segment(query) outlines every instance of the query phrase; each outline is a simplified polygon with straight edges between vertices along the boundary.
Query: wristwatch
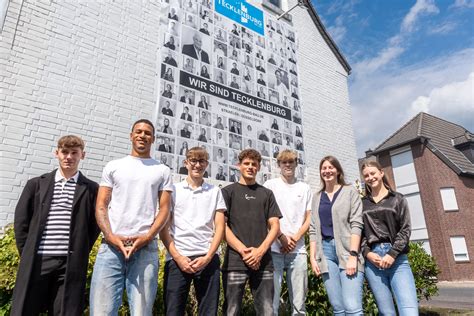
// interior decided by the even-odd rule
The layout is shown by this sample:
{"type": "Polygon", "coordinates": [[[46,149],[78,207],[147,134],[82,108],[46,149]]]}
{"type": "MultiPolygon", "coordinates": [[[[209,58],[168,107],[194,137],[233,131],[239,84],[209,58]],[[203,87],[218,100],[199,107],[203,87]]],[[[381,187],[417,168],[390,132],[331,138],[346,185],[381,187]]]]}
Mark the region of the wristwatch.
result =
{"type": "Polygon", "coordinates": [[[349,252],[351,256],[358,257],[358,253],[359,252],[352,250],[349,252]]]}

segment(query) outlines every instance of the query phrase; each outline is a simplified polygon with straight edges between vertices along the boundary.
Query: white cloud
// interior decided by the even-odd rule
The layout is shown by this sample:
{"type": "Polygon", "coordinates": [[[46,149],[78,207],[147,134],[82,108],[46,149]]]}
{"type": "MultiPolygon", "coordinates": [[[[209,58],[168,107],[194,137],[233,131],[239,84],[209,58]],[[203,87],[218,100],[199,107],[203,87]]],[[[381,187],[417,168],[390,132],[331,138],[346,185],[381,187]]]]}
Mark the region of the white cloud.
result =
{"type": "Polygon", "coordinates": [[[363,156],[365,151],[370,148],[374,148],[420,111],[425,111],[473,130],[474,104],[474,66],[472,59],[474,48],[469,48],[460,51],[418,64],[406,67],[394,67],[389,70],[371,72],[370,76],[352,76],[350,84],[350,93],[353,112],[353,119],[358,151],[359,156],[363,156]]]}
{"type": "Polygon", "coordinates": [[[434,0],[418,0],[415,4],[410,10],[409,12],[404,18],[401,25],[401,32],[411,32],[414,28],[417,21],[420,16],[424,14],[439,14],[439,9],[435,6],[434,0]]]}
{"type": "Polygon", "coordinates": [[[354,72],[359,76],[364,76],[369,75],[379,69],[395,60],[406,50],[407,42],[408,42],[407,38],[414,29],[417,22],[420,16],[426,14],[435,14],[439,13],[439,9],[435,5],[433,0],[417,0],[417,2],[412,6],[407,14],[403,19],[401,24],[399,33],[389,38],[386,48],[381,49],[377,56],[359,62],[354,65],[354,72]]]}
{"type": "Polygon", "coordinates": [[[467,128],[473,129],[474,115],[474,72],[471,72],[465,80],[452,82],[446,84],[440,87],[436,87],[430,91],[429,96],[419,96],[412,102],[411,107],[413,114],[422,111],[445,117],[454,117],[466,115],[470,114],[471,122],[470,126],[464,126],[467,128]]]}
{"type": "Polygon", "coordinates": [[[347,30],[344,26],[332,26],[327,28],[328,32],[330,33],[332,38],[336,43],[340,43],[344,38],[346,34],[347,30]]]}
{"type": "Polygon", "coordinates": [[[437,26],[432,28],[428,33],[433,34],[445,34],[449,33],[455,29],[458,25],[457,23],[450,21],[449,21],[437,26]]]}
{"type": "Polygon", "coordinates": [[[474,1],[472,0],[456,0],[454,4],[452,5],[453,7],[462,8],[474,8],[474,1]]]}
{"type": "Polygon", "coordinates": [[[333,26],[328,27],[327,29],[333,39],[336,43],[340,43],[343,39],[347,31],[346,27],[343,25],[344,17],[340,14],[335,20],[335,25],[333,26]]]}

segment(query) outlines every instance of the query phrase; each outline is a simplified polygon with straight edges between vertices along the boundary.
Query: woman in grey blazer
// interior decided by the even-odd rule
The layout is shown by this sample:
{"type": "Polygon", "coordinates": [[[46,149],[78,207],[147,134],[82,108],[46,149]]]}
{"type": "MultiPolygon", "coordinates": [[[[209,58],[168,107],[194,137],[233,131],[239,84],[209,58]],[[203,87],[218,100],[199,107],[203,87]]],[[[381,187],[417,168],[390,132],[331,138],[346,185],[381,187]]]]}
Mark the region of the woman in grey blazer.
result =
{"type": "Polygon", "coordinates": [[[326,290],[335,315],[363,315],[362,297],[364,274],[364,261],[359,252],[361,236],[363,225],[361,199],[357,190],[345,182],[343,170],[338,160],[332,156],[328,156],[321,159],[320,166],[321,190],[315,194],[312,207],[312,219],[310,229],[310,260],[313,272],[318,276],[322,275],[326,290]]]}

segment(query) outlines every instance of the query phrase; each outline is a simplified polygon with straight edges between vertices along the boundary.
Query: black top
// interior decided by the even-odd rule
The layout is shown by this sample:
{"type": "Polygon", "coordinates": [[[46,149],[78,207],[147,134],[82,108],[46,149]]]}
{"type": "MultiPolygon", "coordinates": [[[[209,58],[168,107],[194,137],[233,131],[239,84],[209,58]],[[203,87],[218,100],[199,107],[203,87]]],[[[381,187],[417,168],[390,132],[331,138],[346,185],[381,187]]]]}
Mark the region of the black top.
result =
{"type": "MultiPolygon", "coordinates": [[[[247,247],[259,247],[266,237],[268,233],[268,219],[272,217],[282,218],[282,216],[272,191],[258,184],[246,186],[239,183],[235,183],[222,188],[222,193],[227,207],[226,216],[227,224],[237,238],[247,247]]],[[[227,245],[222,271],[245,271],[249,269],[243,261],[239,253],[227,245]]],[[[259,271],[273,271],[273,266],[271,256],[270,247],[262,258],[259,271]]]]}
{"type": "Polygon", "coordinates": [[[321,225],[321,233],[323,238],[334,238],[333,224],[332,215],[332,207],[338,196],[342,188],[342,185],[335,193],[333,196],[332,202],[329,198],[326,192],[324,190],[321,194],[320,202],[318,211],[321,225]]]}
{"type": "Polygon", "coordinates": [[[371,247],[377,243],[391,243],[392,247],[388,254],[394,258],[401,254],[406,254],[409,250],[409,242],[411,231],[410,217],[407,200],[398,192],[389,191],[386,197],[377,203],[375,203],[371,196],[367,196],[362,199],[363,205],[363,219],[364,227],[361,248],[364,258],[371,251],[371,247]]]}

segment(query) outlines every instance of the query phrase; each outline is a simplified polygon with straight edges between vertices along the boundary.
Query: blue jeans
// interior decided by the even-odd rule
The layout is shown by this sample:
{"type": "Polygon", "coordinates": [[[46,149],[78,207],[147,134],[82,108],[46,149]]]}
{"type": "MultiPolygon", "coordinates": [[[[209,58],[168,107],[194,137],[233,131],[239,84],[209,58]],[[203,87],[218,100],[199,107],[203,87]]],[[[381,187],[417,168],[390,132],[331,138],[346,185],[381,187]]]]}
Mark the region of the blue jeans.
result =
{"type": "Polygon", "coordinates": [[[328,273],[323,273],[322,276],[327,293],[335,315],[363,315],[362,301],[364,273],[359,271],[355,275],[349,276],[346,273],[345,269],[340,269],[334,239],[322,241],[322,246],[328,267],[328,273]]]}
{"type": "Polygon", "coordinates": [[[272,252],[272,259],[274,267],[274,272],[273,276],[274,284],[274,290],[273,307],[274,315],[278,315],[281,291],[281,284],[284,271],[286,271],[286,277],[291,305],[292,307],[292,315],[305,315],[305,301],[306,297],[308,280],[307,279],[307,256],[304,252],[299,254],[295,253],[284,254],[272,252]]]}
{"type": "Polygon", "coordinates": [[[158,269],[159,265],[158,256],[158,248],[157,241],[154,240],[133,254],[129,260],[125,260],[124,255],[114,247],[105,243],[101,244],[94,267],[91,283],[90,298],[90,316],[117,315],[122,302],[123,290],[125,286],[129,303],[131,315],[151,315],[158,285],[158,269]]]}
{"type": "MultiPolygon", "coordinates": [[[[376,300],[377,306],[381,315],[396,315],[395,307],[393,301],[392,290],[396,301],[398,309],[400,315],[407,316],[418,315],[418,303],[414,278],[406,254],[401,254],[396,259],[392,266],[387,269],[380,269],[366,259],[366,275],[368,282],[376,300]]],[[[382,257],[391,249],[391,243],[381,243],[373,246],[372,251],[382,257]]]]}

